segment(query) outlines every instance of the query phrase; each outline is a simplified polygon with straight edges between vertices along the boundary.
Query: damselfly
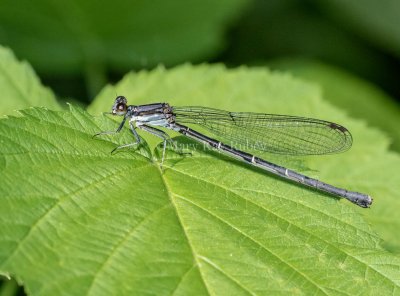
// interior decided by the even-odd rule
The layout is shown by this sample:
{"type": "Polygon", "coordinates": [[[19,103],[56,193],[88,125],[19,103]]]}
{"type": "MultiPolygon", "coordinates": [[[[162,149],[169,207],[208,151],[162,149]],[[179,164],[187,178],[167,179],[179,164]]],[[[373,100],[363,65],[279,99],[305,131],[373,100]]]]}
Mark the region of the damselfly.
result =
{"type": "Polygon", "coordinates": [[[101,132],[95,135],[111,134],[120,132],[127,120],[135,142],[116,147],[113,151],[121,148],[139,145],[141,140],[136,130],[138,128],[159,137],[163,140],[162,164],[164,160],[166,147],[168,142],[177,147],[168,134],[155,127],[162,127],[175,131],[218,150],[230,156],[279,176],[346,199],[359,206],[366,208],[372,204],[372,199],[369,195],[340,188],[306,176],[286,168],[267,161],[261,158],[228,145],[222,142],[232,142],[250,146],[257,150],[280,154],[297,155],[306,155],[327,154],[341,152],[349,149],[352,144],[352,136],[346,128],[338,124],[327,121],[309,118],[293,116],[242,112],[230,112],[212,108],[200,107],[179,107],[171,106],[167,103],[158,103],[142,105],[128,105],[126,97],[118,96],[115,101],[110,114],[123,116],[123,120],[116,130],[101,132]],[[197,125],[217,136],[222,141],[212,138],[190,128],[184,124],[197,125]]]}

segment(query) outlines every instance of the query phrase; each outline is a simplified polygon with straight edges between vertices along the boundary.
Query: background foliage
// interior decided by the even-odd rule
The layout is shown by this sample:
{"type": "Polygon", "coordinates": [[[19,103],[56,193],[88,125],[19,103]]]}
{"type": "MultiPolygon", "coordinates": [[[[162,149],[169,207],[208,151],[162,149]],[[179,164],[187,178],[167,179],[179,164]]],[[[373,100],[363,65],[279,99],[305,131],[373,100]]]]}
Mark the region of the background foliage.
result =
{"type": "MultiPolygon", "coordinates": [[[[51,2],[53,1],[3,1],[0,10],[0,44],[9,48],[0,47],[0,113],[7,116],[0,120],[1,167],[0,196],[0,273],[16,278],[29,294],[162,294],[280,294],[399,293],[399,176],[399,74],[399,29],[400,5],[396,0],[372,1],[309,0],[235,1],[117,1],[101,3],[90,1],[51,2]],[[264,174],[209,151],[194,150],[192,157],[183,158],[170,151],[165,173],[159,170],[157,140],[142,134],[149,143],[140,149],[111,156],[109,152],[116,144],[131,141],[127,131],[119,137],[92,140],[90,136],[98,130],[115,128],[116,122],[98,113],[108,111],[116,94],[124,94],[135,104],[163,101],[181,105],[203,105],[226,109],[304,115],[340,122],[353,131],[354,147],[346,154],[296,159],[262,155],[274,161],[340,186],[370,193],[375,199],[372,209],[365,211],[347,203],[264,174]],[[258,68],[228,69],[223,65],[175,66],[185,63],[218,62],[231,67],[247,64],[258,68]]],[[[15,282],[6,280],[0,288],[0,296],[22,293],[15,282]]],[[[178,137],[178,142],[194,149],[194,143],[178,137]]]]}

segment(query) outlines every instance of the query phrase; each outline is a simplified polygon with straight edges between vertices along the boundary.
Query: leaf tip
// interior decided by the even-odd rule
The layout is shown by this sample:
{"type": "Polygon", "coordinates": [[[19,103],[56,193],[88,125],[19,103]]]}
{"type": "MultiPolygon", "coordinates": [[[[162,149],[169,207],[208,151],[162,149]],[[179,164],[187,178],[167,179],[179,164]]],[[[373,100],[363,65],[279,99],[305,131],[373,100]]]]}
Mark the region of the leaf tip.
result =
{"type": "MultiPolygon", "coordinates": [[[[24,112],[23,114],[22,110],[16,109],[12,110],[17,113],[19,115],[24,116],[24,112]]],[[[30,107],[30,109],[33,109],[33,107],[30,107]]]]}
{"type": "Polygon", "coordinates": [[[70,112],[76,111],[77,109],[72,103],[68,102],[65,103],[69,106],[68,107],[70,112]]]}
{"type": "Polygon", "coordinates": [[[0,271],[0,275],[6,278],[6,280],[11,280],[12,279],[9,273],[7,272],[0,271]]]}

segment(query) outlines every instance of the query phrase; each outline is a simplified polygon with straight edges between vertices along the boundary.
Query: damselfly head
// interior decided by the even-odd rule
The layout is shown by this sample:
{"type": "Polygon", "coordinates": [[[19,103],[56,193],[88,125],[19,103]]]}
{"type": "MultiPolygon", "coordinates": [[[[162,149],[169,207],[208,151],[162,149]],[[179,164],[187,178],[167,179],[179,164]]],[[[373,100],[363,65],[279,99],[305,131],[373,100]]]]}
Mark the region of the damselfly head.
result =
{"type": "Polygon", "coordinates": [[[114,104],[112,108],[112,112],[110,112],[114,115],[118,115],[121,116],[126,114],[127,110],[127,99],[123,96],[117,96],[117,97],[114,104]]]}

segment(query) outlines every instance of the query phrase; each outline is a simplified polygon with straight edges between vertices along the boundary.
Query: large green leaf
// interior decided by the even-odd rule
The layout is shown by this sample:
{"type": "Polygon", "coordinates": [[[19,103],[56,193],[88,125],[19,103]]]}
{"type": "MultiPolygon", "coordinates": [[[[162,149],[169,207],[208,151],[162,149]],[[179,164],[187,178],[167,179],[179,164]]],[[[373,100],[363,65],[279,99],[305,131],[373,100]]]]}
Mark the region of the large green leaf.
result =
{"type": "MultiPolygon", "coordinates": [[[[400,259],[381,248],[379,239],[354,205],[280,179],[198,146],[191,156],[182,156],[169,150],[163,171],[146,146],[137,151],[130,149],[110,156],[110,150],[116,145],[133,140],[127,128],[119,135],[93,139],[92,135],[99,130],[115,129],[118,123],[103,116],[94,117],[79,109],[72,108],[68,113],[35,108],[22,111],[23,116],[0,120],[1,161],[0,166],[4,177],[0,183],[0,270],[15,275],[31,294],[84,294],[227,295],[250,294],[382,294],[399,292],[400,259]]],[[[379,132],[366,129],[365,125],[349,119],[336,109],[322,101],[316,88],[285,75],[272,74],[264,70],[227,70],[220,66],[184,66],[168,71],[160,68],[150,73],[129,74],[117,87],[107,87],[91,107],[92,112],[98,110],[107,111],[116,92],[127,95],[131,103],[149,102],[162,98],[171,102],[226,107],[236,110],[253,110],[315,116],[346,123],[353,129],[356,142],[354,149],[346,154],[328,156],[322,161],[303,159],[311,169],[322,169],[317,175],[332,183],[373,194],[376,200],[371,210],[360,210],[371,220],[384,204],[394,202],[399,192],[393,183],[399,177],[391,175],[400,157],[384,153],[388,142],[379,132]],[[387,166],[388,174],[370,184],[369,179],[376,177],[372,167],[387,166]],[[371,145],[368,141],[372,135],[380,141],[371,145]],[[394,195],[390,197],[386,187],[392,187],[394,195]]],[[[192,142],[178,137],[178,143],[193,146],[192,142]]]]}
{"type": "Polygon", "coordinates": [[[336,67],[323,64],[315,61],[294,58],[292,59],[284,59],[273,61],[270,65],[276,68],[291,72],[298,77],[304,78],[313,82],[317,83],[322,87],[324,98],[333,104],[347,111],[350,115],[367,120],[369,124],[378,127],[387,133],[393,142],[392,146],[396,151],[400,152],[400,107],[395,101],[395,99],[388,96],[380,89],[372,84],[336,67]]]}
{"type": "MultiPolygon", "coordinates": [[[[260,112],[307,116],[319,118],[341,123],[350,129],[354,139],[353,148],[348,152],[338,155],[302,158],[303,166],[317,171],[313,176],[347,188],[369,193],[375,198],[373,209],[366,217],[384,239],[386,246],[393,251],[400,252],[400,239],[398,235],[400,220],[397,213],[400,208],[400,178],[398,171],[400,160],[399,155],[388,152],[389,139],[374,129],[366,126],[363,122],[352,120],[341,112],[321,100],[320,89],[313,85],[298,81],[286,74],[272,74],[261,69],[250,71],[244,68],[233,71],[227,71],[221,66],[210,67],[206,66],[193,68],[188,65],[167,71],[161,67],[152,72],[131,73],[114,87],[107,86],[88,109],[93,113],[110,110],[115,94],[123,94],[127,96],[131,104],[138,104],[159,101],[167,101],[174,105],[202,105],[236,111],[242,110],[260,112]]],[[[298,163],[292,158],[282,160],[273,155],[268,155],[269,159],[290,167],[298,168],[298,163]]],[[[145,137],[154,142],[154,137],[145,137]]]]}
{"type": "Polygon", "coordinates": [[[32,106],[45,106],[54,109],[59,109],[60,107],[56,101],[53,93],[48,89],[42,86],[39,80],[30,65],[25,62],[21,62],[17,61],[13,53],[8,49],[0,46],[0,83],[1,95],[2,97],[0,101],[0,115],[13,113],[14,110],[25,108],[32,106]]]}
{"type": "Polygon", "coordinates": [[[213,55],[223,46],[223,32],[231,20],[239,14],[248,1],[244,0],[221,0],[217,1],[207,0],[156,0],[150,1],[142,0],[128,1],[120,0],[99,2],[94,0],[72,1],[23,1],[2,0],[0,12],[0,42],[13,48],[18,55],[29,60],[39,72],[63,74],[89,72],[92,76],[108,67],[121,72],[134,67],[151,67],[161,62],[169,65],[191,60],[200,60],[213,55]]]}

